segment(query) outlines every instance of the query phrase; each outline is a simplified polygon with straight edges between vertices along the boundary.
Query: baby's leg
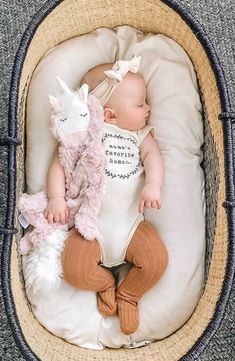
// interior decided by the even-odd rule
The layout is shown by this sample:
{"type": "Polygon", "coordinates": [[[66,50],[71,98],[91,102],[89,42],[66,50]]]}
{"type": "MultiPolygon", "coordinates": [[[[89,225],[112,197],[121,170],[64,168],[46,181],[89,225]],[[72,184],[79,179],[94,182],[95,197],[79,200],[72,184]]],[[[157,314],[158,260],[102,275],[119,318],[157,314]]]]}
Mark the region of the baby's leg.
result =
{"type": "Polygon", "coordinates": [[[131,334],[137,330],[139,323],[139,317],[137,304],[142,295],[147,291],[158,281],[165,271],[168,261],[168,256],[166,248],[153,227],[150,223],[144,221],[139,224],[129,244],[126,255],[126,260],[133,264],[133,265],[126,277],[118,288],[117,293],[118,312],[119,316],[121,331],[125,334],[131,334]]]}
{"type": "Polygon", "coordinates": [[[105,269],[99,265],[100,259],[100,250],[98,242],[96,240],[90,241],[84,239],[74,227],[70,232],[68,239],[66,240],[65,247],[62,254],[62,266],[64,279],[73,287],[82,289],[95,291],[98,292],[98,307],[100,312],[106,316],[115,314],[117,308],[115,292],[115,279],[113,275],[109,270],[105,269]]]}

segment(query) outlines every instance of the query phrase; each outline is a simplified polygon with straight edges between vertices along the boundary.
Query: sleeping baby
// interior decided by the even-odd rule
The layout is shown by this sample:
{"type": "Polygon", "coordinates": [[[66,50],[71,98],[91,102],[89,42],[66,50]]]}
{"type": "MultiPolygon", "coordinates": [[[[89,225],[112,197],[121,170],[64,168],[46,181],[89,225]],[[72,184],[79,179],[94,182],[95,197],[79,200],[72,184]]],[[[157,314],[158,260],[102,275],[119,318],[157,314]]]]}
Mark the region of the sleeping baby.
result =
{"type": "MultiPolygon", "coordinates": [[[[99,311],[105,316],[110,316],[118,313],[121,331],[128,336],[137,330],[139,323],[138,302],[145,292],[149,290],[162,276],[167,266],[168,256],[166,248],[152,225],[144,220],[143,213],[144,208],[161,208],[161,188],[163,180],[164,170],[162,157],[157,143],[151,133],[152,127],[147,125],[150,109],[146,102],[146,85],[143,78],[138,72],[141,57],[135,57],[130,61],[118,61],[114,64],[105,64],[99,65],[92,69],[83,77],[82,82],[88,84],[91,91],[101,102],[104,112],[104,129],[102,141],[106,158],[106,184],[102,202],[97,221],[100,237],[91,241],[86,240],[75,228],[71,229],[62,254],[62,264],[64,279],[73,287],[97,292],[97,302],[99,311]],[[125,262],[132,264],[130,270],[118,288],[112,271],[112,267],[125,262]]],[[[58,222],[65,223],[68,218],[68,211],[65,200],[65,179],[64,170],[59,161],[58,151],[56,151],[49,168],[47,188],[48,196],[48,205],[44,214],[49,223],[58,222]]]]}

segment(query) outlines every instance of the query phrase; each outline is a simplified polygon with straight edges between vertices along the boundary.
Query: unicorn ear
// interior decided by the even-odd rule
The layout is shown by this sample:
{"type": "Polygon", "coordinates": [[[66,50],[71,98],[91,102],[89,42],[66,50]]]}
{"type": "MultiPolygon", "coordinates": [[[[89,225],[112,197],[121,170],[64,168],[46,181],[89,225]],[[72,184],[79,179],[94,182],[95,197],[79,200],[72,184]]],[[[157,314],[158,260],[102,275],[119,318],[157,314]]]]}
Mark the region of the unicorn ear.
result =
{"type": "Polygon", "coordinates": [[[72,91],[70,89],[62,79],[58,76],[56,77],[63,91],[67,94],[72,95],[72,91]]]}
{"type": "Polygon", "coordinates": [[[53,108],[56,112],[59,112],[61,109],[62,108],[61,103],[59,99],[51,95],[49,95],[49,99],[51,104],[53,108]]]}
{"type": "Polygon", "coordinates": [[[87,105],[88,95],[89,88],[88,84],[83,84],[81,88],[79,90],[80,99],[86,103],[87,105]]]}

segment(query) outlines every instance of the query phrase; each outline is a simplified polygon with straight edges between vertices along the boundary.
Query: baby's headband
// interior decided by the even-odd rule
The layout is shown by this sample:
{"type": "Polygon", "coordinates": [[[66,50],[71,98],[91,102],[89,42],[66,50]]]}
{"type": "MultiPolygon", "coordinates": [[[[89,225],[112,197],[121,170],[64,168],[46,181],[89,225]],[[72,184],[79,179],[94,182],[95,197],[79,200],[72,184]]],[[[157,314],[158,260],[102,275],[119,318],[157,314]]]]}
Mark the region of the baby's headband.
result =
{"type": "Polygon", "coordinates": [[[137,73],[139,69],[140,65],[141,56],[134,56],[130,61],[126,60],[119,60],[115,62],[111,70],[105,71],[104,72],[107,76],[108,77],[89,93],[95,95],[100,101],[102,106],[106,103],[115,89],[117,85],[121,82],[124,77],[129,71],[133,73],[137,73]]]}

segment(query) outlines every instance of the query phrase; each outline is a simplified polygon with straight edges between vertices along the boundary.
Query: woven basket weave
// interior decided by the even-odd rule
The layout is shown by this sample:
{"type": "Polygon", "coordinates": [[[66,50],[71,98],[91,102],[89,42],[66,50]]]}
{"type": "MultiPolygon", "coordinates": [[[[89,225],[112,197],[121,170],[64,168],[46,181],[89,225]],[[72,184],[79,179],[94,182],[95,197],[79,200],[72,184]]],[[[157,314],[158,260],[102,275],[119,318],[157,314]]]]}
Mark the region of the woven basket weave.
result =
{"type": "Polygon", "coordinates": [[[231,123],[235,116],[231,111],[226,86],[219,63],[207,36],[200,27],[175,1],[145,0],[69,0],[59,1],[51,0],[36,14],[25,33],[15,60],[10,93],[9,133],[3,143],[9,147],[9,161],[8,168],[9,180],[8,211],[5,228],[0,231],[4,233],[3,260],[3,288],[6,310],[15,340],[26,360],[66,361],[99,360],[106,361],[127,360],[155,360],[160,361],[191,360],[197,358],[213,336],[222,318],[224,309],[227,302],[232,283],[234,256],[234,230],[233,215],[235,202],[233,176],[232,132],[231,123]],[[28,86],[34,70],[43,55],[52,47],[70,38],[90,32],[100,27],[114,28],[119,25],[128,25],[146,32],[162,33],[178,42],[190,56],[198,78],[204,112],[205,143],[204,148],[204,167],[206,183],[206,199],[207,243],[208,247],[207,258],[207,281],[204,291],[192,316],[178,331],[165,339],[153,343],[143,348],[128,350],[122,349],[118,350],[90,351],[70,344],[54,336],[44,329],[33,316],[25,296],[17,250],[17,240],[20,236],[14,227],[18,227],[15,206],[17,199],[24,189],[25,134],[24,129],[25,107],[28,86]]]}

